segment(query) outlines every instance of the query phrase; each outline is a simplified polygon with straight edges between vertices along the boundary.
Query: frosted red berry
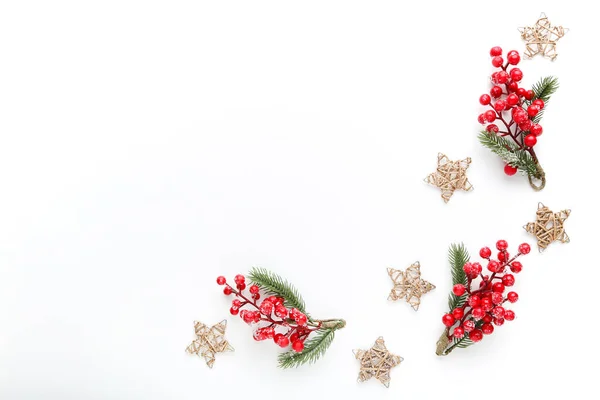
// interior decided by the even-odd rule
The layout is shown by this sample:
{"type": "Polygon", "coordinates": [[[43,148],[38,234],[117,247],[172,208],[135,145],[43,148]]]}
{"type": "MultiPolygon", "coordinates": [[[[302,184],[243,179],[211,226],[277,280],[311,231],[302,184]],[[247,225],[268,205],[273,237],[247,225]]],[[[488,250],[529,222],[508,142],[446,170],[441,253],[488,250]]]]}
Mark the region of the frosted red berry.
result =
{"type": "Polygon", "coordinates": [[[477,120],[480,124],[484,124],[486,122],[485,117],[485,115],[483,113],[478,116],[477,120]]]}
{"type": "Polygon", "coordinates": [[[522,263],[518,261],[513,261],[510,266],[511,271],[514,273],[518,273],[522,271],[522,263]]]}
{"type": "Polygon", "coordinates": [[[223,276],[219,276],[216,281],[218,285],[224,285],[226,282],[226,278],[223,276]]]}
{"type": "Polygon", "coordinates": [[[514,285],[515,281],[515,279],[514,275],[510,274],[505,274],[502,278],[502,282],[504,285],[505,286],[509,287],[514,285]]]}
{"type": "Polygon", "coordinates": [[[502,66],[504,62],[503,58],[500,56],[496,56],[492,58],[492,65],[497,68],[502,66]]]}
{"type": "Polygon", "coordinates": [[[485,247],[481,248],[479,253],[481,258],[489,258],[491,255],[491,251],[488,247],[485,247]]]}
{"type": "Polygon", "coordinates": [[[479,306],[481,301],[480,297],[477,295],[471,295],[468,299],[468,303],[470,307],[474,308],[479,306]]]}
{"type": "Polygon", "coordinates": [[[492,313],[493,317],[496,318],[503,318],[505,314],[505,310],[504,308],[500,306],[497,306],[493,308],[492,313]]]}
{"type": "Polygon", "coordinates": [[[515,315],[514,311],[510,310],[506,310],[504,315],[504,319],[507,321],[513,321],[515,319],[515,315]]]}
{"type": "Polygon", "coordinates": [[[519,245],[519,252],[524,255],[526,255],[530,252],[531,248],[529,244],[527,243],[523,243],[519,245]]]}
{"type": "Polygon", "coordinates": [[[499,71],[497,77],[497,82],[500,84],[504,84],[508,82],[509,78],[510,78],[508,73],[504,71],[499,71]]]}
{"type": "Polygon", "coordinates": [[[307,316],[301,313],[294,317],[294,318],[297,324],[301,326],[303,326],[307,324],[307,316]]]}
{"type": "Polygon", "coordinates": [[[490,272],[496,273],[499,272],[500,268],[500,264],[496,261],[494,260],[492,260],[488,263],[487,268],[490,272]]]}
{"type": "Polygon", "coordinates": [[[475,327],[475,322],[472,320],[467,320],[469,321],[465,321],[462,326],[466,333],[467,332],[471,332],[475,327]]]}
{"type": "Polygon", "coordinates": [[[496,246],[497,250],[501,250],[499,251],[505,250],[508,248],[508,244],[506,240],[498,240],[496,244],[496,246]]]}
{"type": "Polygon", "coordinates": [[[506,102],[503,100],[497,100],[495,104],[494,105],[494,109],[499,113],[505,110],[506,106],[506,102]]]}
{"type": "Polygon", "coordinates": [[[507,294],[507,298],[509,302],[513,303],[517,302],[519,297],[517,293],[513,291],[512,291],[508,293],[507,294]]]}
{"type": "Polygon", "coordinates": [[[483,334],[481,330],[479,329],[475,329],[470,332],[469,333],[469,339],[473,341],[474,342],[478,342],[482,340],[483,336],[483,334]]]}
{"type": "Polygon", "coordinates": [[[490,124],[486,127],[486,131],[489,132],[497,133],[499,130],[498,126],[495,124],[490,124]]]}
{"type": "Polygon", "coordinates": [[[474,307],[471,314],[475,320],[479,320],[483,318],[485,315],[485,311],[480,307],[474,307]]]}
{"type": "Polygon", "coordinates": [[[491,48],[490,52],[490,56],[494,57],[496,56],[500,56],[502,53],[502,48],[499,46],[495,46],[491,48]]]}
{"type": "Polygon", "coordinates": [[[463,327],[459,327],[461,326],[454,328],[452,335],[456,338],[460,338],[464,337],[465,332],[463,327]]]}
{"type": "Polygon", "coordinates": [[[480,96],[479,100],[480,104],[486,106],[484,105],[489,105],[491,101],[491,99],[490,95],[486,94],[484,94],[480,96]]]}
{"type": "Polygon", "coordinates": [[[497,292],[493,292],[491,297],[493,304],[498,305],[496,304],[501,304],[503,301],[504,300],[502,294],[497,292]]]}
{"type": "Polygon", "coordinates": [[[304,348],[304,344],[302,341],[298,340],[292,343],[292,349],[296,352],[302,352],[304,348]]]}
{"type": "Polygon", "coordinates": [[[249,291],[251,294],[255,294],[259,293],[259,287],[256,285],[251,285],[249,289],[249,291]]]}
{"type": "Polygon", "coordinates": [[[235,276],[234,281],[237,284],[245,283],[245,277],[243,275],[239,274],[235,276]]]}
{"type": "Polygon", "coordinates": [[[241,301],[238,299],[234,299],[232,302],[232,307],[239,308],[240,308],[241,304],[241,301]]]}
{"type": "Polygon", "coordinates": [[[532,104],[538,106],[540,110],[544,108],[545,104],[543,100],[541,99],[537,99],[533,101],[532,104]]]}
{"type": "Polygon", "coordinates": [[[481,307],[484,312],[489,312],[493,307],[494,306],[492,301],[491,298],[486,297],[481,300],[481,307]]]}

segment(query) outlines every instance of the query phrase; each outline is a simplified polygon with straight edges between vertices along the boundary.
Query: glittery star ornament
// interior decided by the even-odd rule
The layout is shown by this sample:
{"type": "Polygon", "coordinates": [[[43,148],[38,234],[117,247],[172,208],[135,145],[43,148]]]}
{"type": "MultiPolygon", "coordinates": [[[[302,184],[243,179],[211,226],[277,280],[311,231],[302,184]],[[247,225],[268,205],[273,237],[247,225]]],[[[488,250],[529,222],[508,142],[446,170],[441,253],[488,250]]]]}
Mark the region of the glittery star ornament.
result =
{"type": "Polygon", "coordinates": [[[522,39],[526,41],[526,48],[524,54],[526,57],[531,58],[538,54],[548,58],[549,58],[553,61],[557,58],[556,45],[558,40],[563,37],[568,30],[560,26],[553,26],[548,19],[546,15],[543,12],[537,22],[532,27],[523,27],[519,28],[522,39]]]}
{"type": "Polygon", "coordinates": [[[563,243],[568,243],[570,240],[564,229],[564,223],[572,211],[568,209],[555,213],[541,203],[539,203],[537,212],[536,213],[536,221],[528,223],[523,227],[526,231],[536,236],[538,247],[540,252],[546,249],[548,245],[554,241],[559,241],[563,243]]]}
{"type": "Polygon", "coordinates": [[[373,377],[381,382],[384,386],[389,387],[390,381],[390,370],[402,362],[403,358],[393,354],[388,351],[385,345],[383,337],[379,337],[373,346],[368,350],[354,350],[355,357],[359,360],[361,365],[358,380],[359,382],[363,382],[372,378],[373,377]]]}
{"type": "Polygon", "coordinates": [[[217,324],[210,327],[200,322],[194,322],[195,334],[198,337],[187,347],[186,351],[190,354],[195,354],[204,358],[209,368],[212,368],[215,361],[215,355],[218,353],[232,351],[234,350],[232,346],[224,338],[227,322],[225,319],[217,324]]]}
{"type": "Polygon", "coordinates": [[[471,163],[471,158],[467,158],[459,161],[450,161],[448,157],[442,153],[438,153],[438,164],[436,172],[430,174],[424,181],[439,188],[440,188],[442,192],[441,196],[446,203],[449,201],[455,190],[471,191],[473,188],[466,175],[466,171],[471,163]]]}
{"type": "Polygon", "coordinates": [[[418,260],[404,271],[388,268],[388,273],[394,285],[387,300],[397,301],[396,300],[404,298],[412,307],[416,311],[418,310],[420,303],[420,299],[422,295],[436,288],[435,286],[426,280],[421,279],[420,265],[418,260]]]}

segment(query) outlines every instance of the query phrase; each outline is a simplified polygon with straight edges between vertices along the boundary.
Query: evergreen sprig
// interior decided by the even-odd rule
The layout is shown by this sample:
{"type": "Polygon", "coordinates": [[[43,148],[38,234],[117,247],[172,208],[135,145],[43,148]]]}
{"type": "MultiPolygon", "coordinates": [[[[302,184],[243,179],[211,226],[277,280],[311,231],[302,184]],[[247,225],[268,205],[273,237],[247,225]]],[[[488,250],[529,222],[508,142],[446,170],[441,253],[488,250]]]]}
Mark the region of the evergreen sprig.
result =
{"type": "Polygon", "coordinates": [[[285,300],[284,304],[289,308],[296,308],[308,317],[310,318],[305,309],[306,308],[305,303],[297,289],[285,279],[278,275],[264,268],[253,267],[248,275],[251,281],[256,284],[269,295],[273,295],[281,297],[285,300]]]}
{"type": "MultiPolygon", "coordinates": [[[[532,100],[526,103],[527,106],[531,104],[534,100],[539,99],[543,100],[545,105],[547,105],[550,99],[551,95],[557,91],[559,87],[558,78],[550,76],[548,76],[541,79],[535,84],[534,84],[532,89],[534,93],[532,100]]],[[[532,123],[539,123],[543,116],[545,110],[545,106],[544,109],[540,110],[537,115],[533,119],[532,123]]]]}
{"type": "Polygon", "coordinates": [[[334,329],[320,329],[310,339],[306,341],[305,346],[302,352],[298,353],[292,350],[280,354],[278,358],[279,363],[279,367],[284,369],[296,367],[306,363],[312,364],[322,357],[334,339],[335,333],[334,329]]]}
{"type": "MultiPolygon", "coordinates": [[[[450,246],[448,255],[451,268],[453,285],[458,284],[462,284],[466,286],[468,285],[467,277],[463,269],[464,264],[468,262],[470,258],[470,256],[465,246],[462,244],[453,244],[450,246]]],[[[448,299],[448,303],[450,311],[463,305],[467,298],[467,294],[466,293],[461,296],[457,296],[452,292],[451,292],[448,299]]]]}
{"type": "Polygon", "coordinates": [[[530,154],[523,150],[518,149],[516,145],[505,138],[483,130],[478,136],[480,143],[502,158],[507,163],[512,166],[517,168],[522,171],[531,176],[537,176],[537,169],[536,164],[530,154]]]}

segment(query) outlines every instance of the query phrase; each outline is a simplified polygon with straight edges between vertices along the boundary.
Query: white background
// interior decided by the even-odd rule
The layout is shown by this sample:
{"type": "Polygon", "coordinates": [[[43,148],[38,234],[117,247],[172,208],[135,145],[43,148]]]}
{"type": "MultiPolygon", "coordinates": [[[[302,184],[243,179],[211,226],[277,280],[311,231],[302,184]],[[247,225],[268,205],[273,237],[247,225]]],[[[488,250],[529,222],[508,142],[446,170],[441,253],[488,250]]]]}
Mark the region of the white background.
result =
{"type": "Polygon", "coordinates": [[[253,395],[291,399],[324,398],[457,398],[596,397],[598,388],[592,380],[598,355],[597,168],[598,134],[597,111],[598,38],[597,15],[573,1],[434,2],[364,1],[188,1],[1,1],[0,12],[0,399],[193,399],[253,395]],[[559,43],[557,62],[539,58],[521,63],[527,85],[548,74],[559,76],[561,87],[548,106],[537,151],[548,176],[547,189],[536,194],[522,176],[505,177],[502,162],[477,143],[478,96],[489,89],[490,46],[524,50],[516,27],[534,23],[542,10],[555,23],[572,29],[559,43]],[[554,244],[543,254],[531,252],[517,281],[516,319],[477,345],[440,359],[434,352],[451,283],[446,251],[451,242],[464,241],[472,253],[504,237],[514,250],[520,242],[533,240],[521,227],[534,219],[539,200],[553,209],[572,208],[566,227],[571,244],[554,244]],[[215,323],[228,316],[228,304],[214,278],[246,271],[253,265],[268,267],[296,284],[314,317],[344,317],[349,324],[337,336],[326,357],[313,366],[283,371],[276,367],[277,346],[253,341],[250,328],[237,318],[230,318],[227,335],[237,352],[218,356],[213,370],[183,350],[193,338],[193,320],[215,323]],[[454,159],[473,157],[469,176],[476,190],[456,193],[448,205],[421,180],[435,168],[440,150],[454,159]],[[351,349],[370,347],[379,335],[405,362],[394,370],[389,390],[375,381],[357,384],[358,364],[351,349]],[[424,278],[437,285],[415,313],[406,303],[386,301],[391,286],[385,267],[405,268],[419,259],[424,278]]]}

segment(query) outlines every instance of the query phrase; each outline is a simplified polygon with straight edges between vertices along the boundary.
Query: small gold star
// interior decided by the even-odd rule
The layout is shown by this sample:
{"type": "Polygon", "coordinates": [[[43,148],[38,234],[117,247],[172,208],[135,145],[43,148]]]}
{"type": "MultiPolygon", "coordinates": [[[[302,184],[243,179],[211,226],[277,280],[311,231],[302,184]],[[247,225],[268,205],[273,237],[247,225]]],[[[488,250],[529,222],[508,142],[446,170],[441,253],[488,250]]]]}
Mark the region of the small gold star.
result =
{"type": "Polygon", "coordinates": [[[233,347],[226,341],[224,337],[227,321],[225,320],[209,328],[208,326],[200,322],[194,321],[195,333],[197,337],[187,348],[186,351],[190,354],[195,354],[204,358],[209,368],[212,368],[215,360],[215,354],[228,351],[234,351],[233,347]]]}
{"type": "Polygon", "coordinates": [[[358,379],[359,382],[363,382],[373,377],[379,380],[384,386],[389,387],[390,379],[390,370],[402,362],[403,358],[393,354],[388,351],[385,345],[383,337],[379,337],[373,346],[368,350],[354,350],[355,357],[359,360],[361,364],[358,379]]]}
{"type": "Polygon", "coordinates": [[[450,161],[448,157],[442,153],[438,153],[438,164],[436,172],[430,174],[424,181],[439,188],[440,188],[442,192],[441,196],[446,203],[448,202],[454,191],[459,189],[467,191],[471,191],[473,188],[466,175],[466,171],[471,163],[471,158],[467,158],[459,161],[450,161]]]}
{"type": "Polygon", "coordinates": [[[564,223],[569,216],[571,211],[568,209],[555,213],[541,203],[539,203],[535,222],[529,223],[523,227],[526,231],[536,236],[538,247],[540,252],[546,249],[549,244],[554,241],[559,241],[563,243],[568,243],[570,240],[564,229],[564,223]]]}
{"type": "Polygon", "coordinates": [[[563,37],[568,30],[560,26],[552,26],[546,15],[543,12],[540,17],[533,27],[524,27],[518,28],[522,38],[526,41],[526,48],[524,54],[526,57],[531,58],[538,54],[548,58],[554,61],[558,55],[556,51],[556,44],[559,39],[563,37]]]}
{"type": "Polygon", "coordinates": [[[388,273],[394,284],[394,285],[387,300],[395,301],[399,299],[404,298],[412,307],[416,311],[418,310],[420,303],[420,297],[424,294],[436,288],[434,285],[425,280],[421,279],[420,265],[418,260],[404,271],[388,268],[388,273]]]}

